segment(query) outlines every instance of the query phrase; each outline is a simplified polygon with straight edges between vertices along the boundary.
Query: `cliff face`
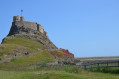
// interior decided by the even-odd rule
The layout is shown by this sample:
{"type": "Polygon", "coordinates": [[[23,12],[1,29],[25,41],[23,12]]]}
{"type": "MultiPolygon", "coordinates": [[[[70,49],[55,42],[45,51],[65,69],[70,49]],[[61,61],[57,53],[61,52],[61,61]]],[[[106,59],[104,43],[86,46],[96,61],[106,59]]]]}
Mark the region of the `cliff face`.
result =
{"type": "MultiPolygon", "coordinates": [[[[46,32],[44,31],[44,27],[39,24],[31,22],[21,21],[13,21],[12,26],[8,35],[8,36],[3,39],[2,43],[3,43],[8,40],[16,37],[17,38],[18,37],[31,39],[39,42],[45,46],[49,49],[57,49],[57,48],[49,39],[46,32]]],[[[13,19],[17,20],[15,18],[15,17],[13,19]]]]}

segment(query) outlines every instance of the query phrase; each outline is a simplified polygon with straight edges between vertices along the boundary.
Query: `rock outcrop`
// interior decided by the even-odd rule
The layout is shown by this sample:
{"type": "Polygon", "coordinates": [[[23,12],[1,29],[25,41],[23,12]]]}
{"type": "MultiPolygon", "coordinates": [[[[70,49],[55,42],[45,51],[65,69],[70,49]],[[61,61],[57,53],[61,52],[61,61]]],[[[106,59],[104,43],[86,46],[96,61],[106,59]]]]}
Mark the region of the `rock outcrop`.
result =
{"type": "Polygon", "coordinates": [[[26,22],[24,18],[23,17],[15,16],[13,18],[12,26],[8,35],[3,39],[2,43],[6,42],[8,40],[16,37],[25,38],[31,39],[39,42],[45,46],[49,49],[57,49],[57,48],[49,39],[47,34],[44,30],[44,27],[39,24],[31,22],[26,22]]]}

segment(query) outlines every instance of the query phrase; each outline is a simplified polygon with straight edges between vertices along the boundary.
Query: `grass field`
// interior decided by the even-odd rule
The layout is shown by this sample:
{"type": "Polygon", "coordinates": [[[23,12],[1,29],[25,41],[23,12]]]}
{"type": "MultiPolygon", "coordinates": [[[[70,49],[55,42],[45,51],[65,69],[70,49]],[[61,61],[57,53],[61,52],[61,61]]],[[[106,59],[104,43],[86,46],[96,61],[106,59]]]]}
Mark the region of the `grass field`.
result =
{"type": "Polygon", "coordinates": [[[21,70],[18,71],[12,70],[9,71],[9,70],[4,71],[6,70],[0,70],[0,79],[119,79],[119,75],[111,74],[100,73],[96,72],[96,73],[83,70],[75,68],[73,69],[71,68],[73,67],[68,68],[68,71],[66,67],[62,68],[58,67],[60,68],[56,67],[58,68],[43,67],[36,68],[37,67],[35,67],[36,69],[26,70],[26,71],[21,69],[21,70]],[[75,70],[75,69],[78,69],[75,71],[79,70],[77,71],[79,72],[74,72],[75,70]],[[73,72],[70,72],[73,70],[74,70],[73,72]]]}
{"type": "Polygon", "coordinates": [[[50,53],[47,55],[47,52],[43,51],[45,52],[40,53],[37,55],[30,56],[23,58],[13,60],[10,62],[0,64],[0,79],[119,79],[119,74],[104,73],[98,72],[93,72],[81,69],[79,67],[71,66],[59,67],[59,66],[54,67],[44,66],[36,65],[37,63],[44,62],[48,62],[49,60],[53,60],[52,54],[51,56],[50,53]]]}
{"type": "Polygon", "coordinates": [[[101,68],[103,67],[99,67],[95,68],[89,69],[90,71],[97,72],[108,73],[115,74],[119,74],[119,67],[105,67],[101,68]]]}
{"type": "MultiPolygon", "coordinates": [[[[78,67],[72,66],[63,66],[65,67],[59,66],[53,67],[51,66],[39,65],[39,63],[43,62],[47,64],[48,63],[50,62],[51,64],[55,59],[56,61],[56,56],[53,55],[47,51],[44,51],[41,49],[45,49],[47,47],[45,47],[41,44],[40,43],[29,39],[21,38],[14,38],[7,41],[3,44],[0,45],[0,57],[3,61],[5,59],[4,55],[14,55],[15,53],[15,51],[20,51],[21,54],[24,54],[25,51],[30,51],[30,53],[38,53],[36,54],[30,55],[22,57],[18,59],[14,59],[13,57],[11,62],[0,63],[0,79],[119,79],[119,75],[118,74],[104,73],[98,72],[94,72],[83,70],[78,67]],[[43,51],[40,51],[38,49],[42,50],[43,51]]],[[[58,52],[62,53],[61,51],[58,52]]],[[[8,58],[7,56],[6,59],[8,58]]]]}

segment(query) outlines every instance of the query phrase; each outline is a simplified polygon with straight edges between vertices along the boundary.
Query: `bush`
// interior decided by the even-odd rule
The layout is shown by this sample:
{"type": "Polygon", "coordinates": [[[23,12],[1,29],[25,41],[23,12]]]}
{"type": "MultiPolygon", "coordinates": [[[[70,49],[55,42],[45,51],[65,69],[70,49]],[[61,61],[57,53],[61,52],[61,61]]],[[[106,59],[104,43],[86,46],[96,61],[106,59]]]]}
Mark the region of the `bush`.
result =
{"type": "Polygon", "coordinates": [[[37,64],[37,66],[44,67],[48,67],[48,64],[44,62],[40,62],[42,63],[37,64]]]}
{"type": "Polygon", "coordinates": [[[67,72],[72,73],[78,73],[79,71],[77,67],[67,66],[66,66],[64,70],[67,72]]]}
{"type": "Polygon", "coordinates": [[[68,51],[70,50],[66,49],[67,52],[70,52],[68,51]]]}
{"type": "Polygon", "coordinates": [[[14,58],[10,60],[13,62],[17,60],[14,58]]]}
{"type": "Polygon", "coordinates": [[[107,67],[101,68],[102,67],[98,67],[96,68],[92,68],[88,70],[95,72],[99,72],[108,73],[119,74],[119,68],[113,67],[115,68],[107,68],[109,67],[105,68],[107,67]]]}

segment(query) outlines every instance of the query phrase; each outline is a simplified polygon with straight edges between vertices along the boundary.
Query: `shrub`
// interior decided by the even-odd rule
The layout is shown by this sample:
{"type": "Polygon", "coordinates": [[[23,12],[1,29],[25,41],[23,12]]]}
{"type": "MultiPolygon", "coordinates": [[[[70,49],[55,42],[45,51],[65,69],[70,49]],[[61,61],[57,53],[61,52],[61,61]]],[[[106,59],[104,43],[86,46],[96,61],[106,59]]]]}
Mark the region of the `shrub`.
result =
{"type": "Polygon", "coordinates": [[[36,65],[42,67],[47,67],[49,65],[47,63],[43,62],[40,63],[36,65]]]}
{"type": "Polygon", "coordinates": [[[13,62],[17,60],[15,59],[14,57],[11,61],[13,62]]]}
{"type": "Polygon", "coordinates": [[[119,68],[113,67],[115,68],[110,68],[106,67],[102,68],[100,67],[96,67],[98,68],[92,68],[88,70],[95,72],[96,72],[109,73],[119,74],[119,68]]]}
{"type": "Polygon", "coordinates": [[[67,66],[66,66],[64,70],[67,72],[72,73],[78,73],[79,71],[77,67],[67,66]]]}
{"type": "Polygon", "coordinates": [[[68,51],[70,50],[66,49],[67,52],[70,52],[68,51]]]}

